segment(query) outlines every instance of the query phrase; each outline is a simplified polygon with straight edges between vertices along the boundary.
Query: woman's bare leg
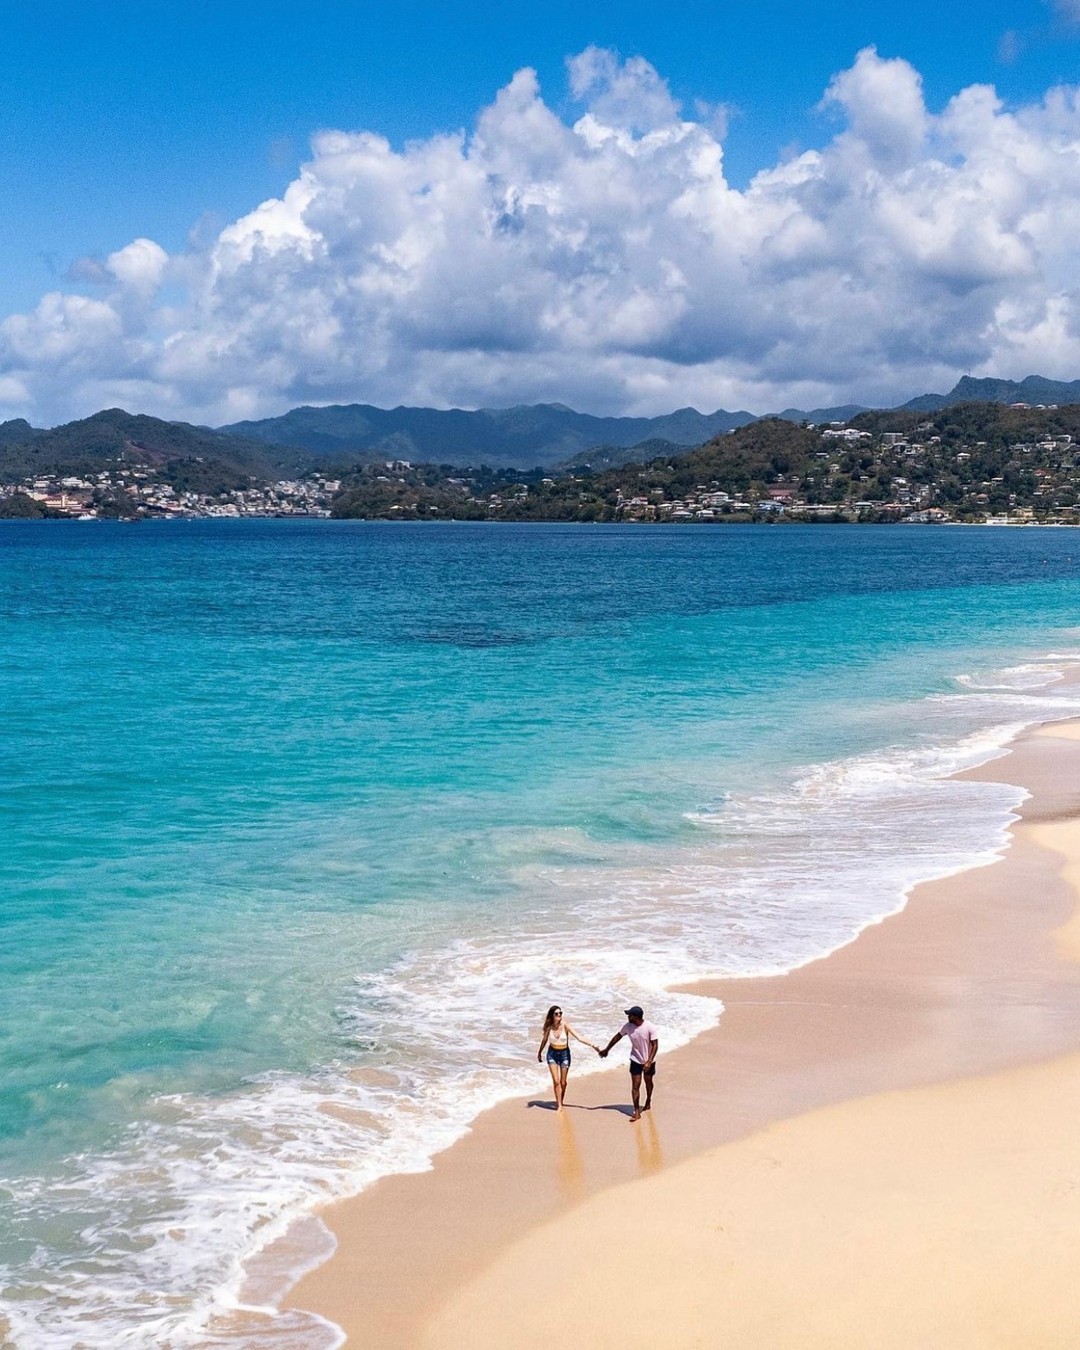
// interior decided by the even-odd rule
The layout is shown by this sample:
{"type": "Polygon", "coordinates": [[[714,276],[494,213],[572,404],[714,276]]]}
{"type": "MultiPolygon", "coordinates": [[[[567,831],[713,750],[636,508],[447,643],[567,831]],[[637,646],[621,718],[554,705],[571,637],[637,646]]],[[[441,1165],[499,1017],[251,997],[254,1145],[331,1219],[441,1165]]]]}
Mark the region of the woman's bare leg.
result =
{"type": "Polygon", "coordinates": [[[560,1102],[565,1104],[567,1084],[569,1069],[569,1065],[561,1066],[560,1102]]]}
{"type": "Polygon", "coordinates": [[[549,1063],[549,1068],[552,1080],[556,1111],[561,1111],[562,1107],[562,1101],[563,1081],[561,1077],[561,1070],[560,1066],[554,1063],[549,1063]]]}

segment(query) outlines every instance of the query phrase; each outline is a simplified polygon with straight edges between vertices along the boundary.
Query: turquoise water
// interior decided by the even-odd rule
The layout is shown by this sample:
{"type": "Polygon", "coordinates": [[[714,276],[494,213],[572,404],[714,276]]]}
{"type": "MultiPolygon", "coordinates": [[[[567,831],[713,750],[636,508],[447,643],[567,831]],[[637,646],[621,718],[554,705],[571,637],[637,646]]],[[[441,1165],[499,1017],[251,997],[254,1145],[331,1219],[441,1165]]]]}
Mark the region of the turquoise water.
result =
{"type": "MultiPolygon", "coordinates": [[[[782,969],[829,950],[899,903],[911,883],[993,856],[1018,793],[1003,786],[944,782],[949,770],[988,757],[1021,725],[1078,710],[1057,677],[1080,659],[1080,536],[1068,530],[493,526],[271,521],[4,525],[0,530],[0,1212],[9,1314],[20,1346],[190,1345],[212,1333],[230,1344],[230,1317],[245,1300],[243,1263],[318,1199],[356,1189],[387,1170],[420,1167],[491,1100],[535,1086],[534,1021],[548,1002],[566,1000],[600,1034],[633,994],[675,1044],[716,1021],[718,1005],[667,990],[698,975],[782,969]],[[446,1017],[476,1049],[467,1071],[444,1063],[446,1017]],[[349,1121],[322,1110],[327,1102],[366,1113],[349,1121]]],[[[321,1345],[319,1328],[277,1320],[274,1344],[321,1345]]]]}

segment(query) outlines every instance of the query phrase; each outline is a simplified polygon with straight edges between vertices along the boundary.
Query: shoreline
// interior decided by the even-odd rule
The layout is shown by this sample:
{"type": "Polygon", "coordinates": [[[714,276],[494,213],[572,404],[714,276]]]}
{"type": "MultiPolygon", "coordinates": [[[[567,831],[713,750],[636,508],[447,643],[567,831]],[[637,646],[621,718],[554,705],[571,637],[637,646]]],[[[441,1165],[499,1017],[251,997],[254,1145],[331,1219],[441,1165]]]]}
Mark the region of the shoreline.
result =
{"type": "Polygon", "coordinates": [[[591,520],[548,518],[511,519],[495,517],[455,517],[333,516],[325,514],[296,512],[258,515],[199,515],[87,516],[0,517],[0,525],[110,523],[114,524],[220,522],[297,520],[302,522],[323,521],[334,523],[365,524],[539,526],[671,526],[679,528],[690,526],[814,526],[928,526],[935,529],[949,527],[979,527],[1041,529],[1080,529],[1080,520],[1015,520],[992,517],[968,520],[949,519],[929,521],[900,517],[888,520],[863,519],[859,516],[839,520],[811,517],[768,518],[764,517],[676,520],[644,520],[636,519],[591,520]]]}
{"type": "Polygon", "coordinates": [[[902,911],[864,930],[850,945],[784,975],[720,981],[693,989],[722,999],[725,1010],[718,1027],[660,1059],[655,1110],[638,1126],[628,1127],[629,1096],[626,1070],[572,1080],[568,1110],[553,1121],[546,1096],[506,1101],[478,1117],[469,1135],[437,1158],[428,1173],[384,1178],[359,1196],[330,1206],[321,1216],[338,1242],[334,1256],[298,1281],[283,1306],[312,1313],[343,1328],[350,1344],[389,1347],[420,1344],[447,1305],[544,1225],[562,1221],[591,1198],[639,1178],[652,1176],[806,1112],[879,1093],[959,1080],[1050,1058],[1080,1047],[1080,968],[1056,952],[1050,935],[1074,917],[1076,897],[1059,859],[1033,832],[1080,814],[1080,746],[1075,745],[1077,723],[1050,723],[1022,734],[1005,755],[958,776],[1017,783],[1033,794],[1021,809],[1010,846],[998,862],[915,887],[902,911]]]}

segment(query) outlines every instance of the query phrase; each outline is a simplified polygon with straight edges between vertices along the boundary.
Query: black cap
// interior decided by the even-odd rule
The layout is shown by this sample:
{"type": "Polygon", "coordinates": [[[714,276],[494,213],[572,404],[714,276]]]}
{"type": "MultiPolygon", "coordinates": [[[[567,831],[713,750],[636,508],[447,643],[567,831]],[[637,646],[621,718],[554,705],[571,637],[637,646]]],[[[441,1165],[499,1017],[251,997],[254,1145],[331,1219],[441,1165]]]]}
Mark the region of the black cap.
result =
{"type": "Polygon", "coordinates": [[[634,1005],[624,1011],[627,1017],[635,1017],[644,1018],[644,1012],[641,1006],[637,1005],[634,1005]]]}

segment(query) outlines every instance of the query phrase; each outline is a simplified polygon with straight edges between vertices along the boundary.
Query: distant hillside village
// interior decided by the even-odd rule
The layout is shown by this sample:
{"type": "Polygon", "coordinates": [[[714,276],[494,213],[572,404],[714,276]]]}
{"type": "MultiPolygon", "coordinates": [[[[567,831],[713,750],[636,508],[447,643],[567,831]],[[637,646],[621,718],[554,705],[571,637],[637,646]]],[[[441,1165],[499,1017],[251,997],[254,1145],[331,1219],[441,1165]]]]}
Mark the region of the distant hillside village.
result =
{"type": "MultiPolygon", "coordinates": [[[[112,412],[52,432],[14,435],[0,449],[0,516],[8,518],[131,519],[286,517],[403,520],[612,521],[652,524],[782,522],[1080,524],[1080,405],[967,403],[935,411],[861,412],[849,419],[813,424],[766,417],[717,436],[700,447],[633,459],[633,447],[621,453],[630,461],[595,469],[578,461],[563,470],[426,464],[395,458],[314,465],[312,451],[290,461],[286,451],[208,431],[112,412]],[[92,424],[93,431],[79,437],[71,429],[92,424]],[[291,476],[274,476],[285,463],[291,476]]],[[[611,465],[611,448],[598,447],[598,463],[611,465]]]]}
{"type": "Polygon", "coordinates": [[[284,480],[264,485],[227,489],[215,494],[178,490],[169,483],[157,481],[151,473],[114,468],[86,478],[75,475],[48,475],[24,479],[13,485],[0,485],[0,517],[90,519],[283,517],[287,516],[330,517],[333,497],[340,491],[341,481],[317,476],[302,481],[284,480]]]}

